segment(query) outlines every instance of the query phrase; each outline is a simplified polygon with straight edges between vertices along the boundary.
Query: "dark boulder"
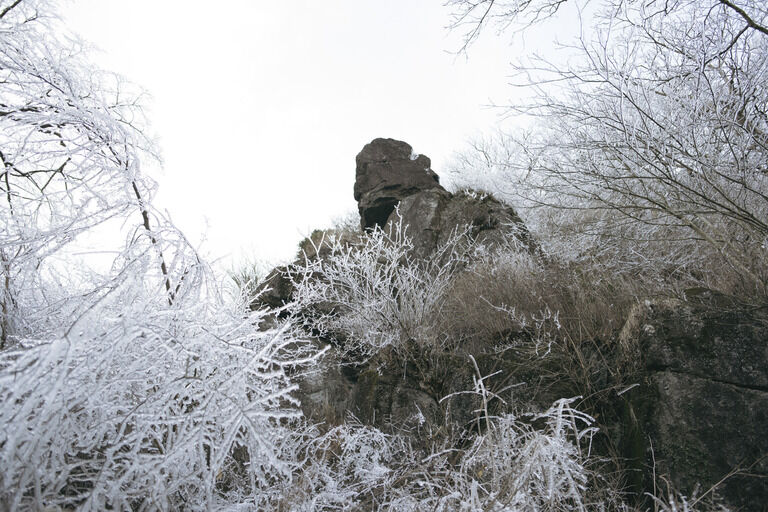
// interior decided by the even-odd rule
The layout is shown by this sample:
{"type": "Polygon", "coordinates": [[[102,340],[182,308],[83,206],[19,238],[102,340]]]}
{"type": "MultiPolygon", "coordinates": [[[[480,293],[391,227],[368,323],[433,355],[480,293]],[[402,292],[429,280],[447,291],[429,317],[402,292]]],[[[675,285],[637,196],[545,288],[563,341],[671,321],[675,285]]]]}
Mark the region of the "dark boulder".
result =
{"type": "Polygon", "coordinates": [[[626,455],[644,477],[637,490],[652,490],[654,477],[667,479],[681,492],[690,496],[698,484],[702,492],[719,483],[718,491],[730,506],[743,510],[761,510],[768,499],[768,398],[768,319],[756,311],[727,304],[714,293],[698,294],[687,299],[650,302],[637,306],[630,316],[621,336],[622,342],[632,354],[638,367],[638,386],[626,393],[625,439],[623,443],[626,455]]]}
{"type": "Polygon", "coordinates": [[[445,191],[439,183],[439,177],[430,169],[431,163],[429,158],[423,155],[415,155],[410,144],[392,139],[377,138],[365,146],[356,158],[356,180],[354,186],[354,197],[358,204],[362,229],[370,229],[376,226],[383,227],[397,204],[406,197],[425,190],[435,189],[445,191]]]}

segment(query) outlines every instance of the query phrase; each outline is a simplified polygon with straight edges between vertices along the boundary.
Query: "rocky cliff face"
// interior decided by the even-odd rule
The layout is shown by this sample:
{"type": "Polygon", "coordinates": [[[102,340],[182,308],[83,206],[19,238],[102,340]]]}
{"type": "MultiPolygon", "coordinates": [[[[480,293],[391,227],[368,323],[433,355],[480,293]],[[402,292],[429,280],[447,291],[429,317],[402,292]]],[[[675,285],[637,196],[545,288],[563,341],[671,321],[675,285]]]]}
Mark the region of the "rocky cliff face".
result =
{"type": "Polygon", "coordinates": [[[407,227],[408,236],[412,237],[417,255],[426,256],[447,240],[456,229],[469,229],[471,236],[481,244],[489,246],[497,246],[514,241],[530,246],[534,244],[523,222],[514,210],[486,194],[478,193],[465,193],[451,194],[440,185],[438,176],[430,167],[430,159],[424,155],[414,155],[411,146],[404,142],[379,138],[366,145],[356,158],[356,178],[353,197],[358,201],[362,229],[370,229],[376,226],[384,228],[400,221],[407,227]]]}
{"type": "Polygon", "coordinates": [[[768,437],[766,433],[768,418],[768,323],[765,311],[745,309],[708,290],[690,290],[684,300],[649,301],[635,308],[621,333],[622,342],[631,350],[638,367],[638,387],[626,392],[627,424],[623,426],[628,434],[624,446],[646,480],[639,486],[649,488],[651,474],[666,478],[689,493],[699,484],[709,486],[724,480],[719,489],[731,505],[743,510],[764,510],[755,504],[768,505],[768,437]]]}
{"type": "MultiPolygon", "coordinates": [[[[717,484],[727,503],[742,510],[765,510],[768,497],[768,312],[735,306],[709,290],[691,290],[684,299],[647,301],[633,309],[616,340],[595,340],[595,357],[607,364],[625,364],[622,382],[610,380],[608,368],[587,377],[602,389],[593,414],[604,416],[605,435],[614,442],[610,455],[624,461],[629,491],[640,499],[664,478],[689,497],[700,484],[699,495],[717,484]],[[621,356],[605,356],[611,351],[621,356]]],[[[480,404],[477,395],[460,393],[472,387],[476,376],[466,360],[473,352],[481,375],[494,375],[485,384],[501,388],[516,380],[522,385],[517,395],[521,402],[553,401],[573,391],[568,386],[535,373],[558,374],[545,357],[532,366],[516,350],[499,350],[499,338],[513,346],[527,333],[523,330],[513,336],[501,332],[484,347],[465,348],[456,353],[426,353],[420,348],[411,349],[407,360],[385,350],[364,365],[348,365],[333,347],[318,372],[300,382],[302,407],[308,417],[341,421],[350,413],[367,425],[413,432],[415,437],[457,428],[471,428],[480,404]]],[[[464,229],[475,240],[489,248],[524,251],[543,266],[548,264],[516,212],[492,197],[472,192],[452,194],[442,187],[426,155],[414,155],[409,144],[391,139],[375,139],[358,154],[354,195],[358,201],[362,232],[344,237],[351,248],[375,228],[391,229],[401,221],[413,241],[414,258],[426,258],[457,229],[464,229]]],[[[286,275],[287,267],[274,270],[263,286],[271,288],[254,307],[278,307],[292,300],[296,282],[286,275]]],[[[313,259],[328,257],[322,243],[305,244],[304,258],[313,259]]],[[[591,357],[586,351],[577,357],[591,357]]]]}

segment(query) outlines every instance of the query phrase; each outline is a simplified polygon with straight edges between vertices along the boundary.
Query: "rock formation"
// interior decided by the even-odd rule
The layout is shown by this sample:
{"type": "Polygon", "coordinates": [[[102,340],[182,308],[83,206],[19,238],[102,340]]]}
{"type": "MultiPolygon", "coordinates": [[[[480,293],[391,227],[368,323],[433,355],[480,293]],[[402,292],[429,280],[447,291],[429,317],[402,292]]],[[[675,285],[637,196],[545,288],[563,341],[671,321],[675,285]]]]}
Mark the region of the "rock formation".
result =
{"type": "MultiPolygon", "coordinates": [[[[768,367],[768,312],[736,306],[710,290],[689,290],[685,299],[647,301],[633,309],[617,339],[593,340],[595,348],[580,347],[580,362],[596,360],[587,367],[604,367],[589,377],[600,390],[609,391],[593,411],[603,416],[602,425],[612,447],[609,452],[626,463],[628,488],[640,501],[664,479],[689,497],[699,483],[703,492],[725,479],[718,489],[730,506],[745,510],[765,510],[756,506],[768,503],[768,367]]],[[[455,427],[472,429],[480,406],[476,395],[462,392],[472,387],[476,375],[467,362],[467,353],[433,353],[421,358],[415,349],[407,361],[385,351],[366,364],[350,367],[333,348],[316,373],[299,382],[302,408],[312,419],[342,421],[350,412],[362,422],[380,427],[436,432],[455,427]]],[[[358,243],[368,229],[392,229],[393,223],[402,222],[413,241],[416,258],[428,256],[457,229],[466,229],[481,245],[529,251],[543,266],[547,264],[516,211],[490,196],[469,191],[452,194],[442,187],[426,156],[413,154],[409,144],[391,139],[375,139],[358,154],[354,195],[358,201],[362,233],[340,233],[348,247],[358,243]]],[[[577,394],[557,380],[558,360],[521,358],[515,350],[495,351],[491,340],[474,354],[480,373],[494,377],[485,384],[499,388],[517,381],[521,401],[537,405],[577,394]]],[[[284,268],[277,268],[264,282],[265,291],[255,307],[278,308],[290,300],[295,288],[284,268]]],[[[302,243],[301,259],[325,258],[330,250],[323,245],[324,233],[319,231],[302,243]]],[[[523,330],[517,333],[498,333],[510,347],[527,333],[523,330]]]]}
{"type": "Polygon", "coordinates": [[[768,320],[758,312],[735,306],[708,289],[687,292],[687,300],[650,301],[638,306],[631,314],[621,334],[622,343],[631,351],[639,367],[638,386],[623,395],[627,401],[625,449],[629,458],[633,458],[645,480],[639,487],[652,488],[652,474],[666,479],[689,494],[697,484],[705,485],[701,492],[728,476],[718,490],[731,506],[752,511],[755,503],[768,503],[768,371],[768,320]]]}
{"type": "MultiPolygon", "coordinates": [[[[398,221],[407,227],[407,236],[412,239],[416,256],[425,257],[450,238],[456,229],[468,229],[470,234],[478,243],[488,246],[502,245],[515,240],[530,250],[536,249],[536,243],[530,236],[526,227],[514,209],[486,194],[466,191],[452,194],[440,185],[438,175],[430,168],[431,162],[427,156],[414,154],[411,145],[393,139],[377,138],[365,146],[356,158],[356,180],[354,186],[354,196],[358,203],[362,229],[385,228],[398,221]],[[397,207],[399,215],[394,214],[397,207]]],[[[276,308],[290,301],[294,288],[286,275],[287,267],[281,266],[270,272],[259,288],[260,295],[252,307],[276,308]]],[[[316,253],[316,246],[327,249],[319,239],[325,232],[318,230],[302,243],[297,259],[323,257],[316,253]]],[[[347,237],[349,243],[354,243],[346,232],[334,234],[347,237]]]]}
{"type": "Polygon", "coordinates": [[[397,204],[410,195],[426,190],[432,190],[447,193],[439,183],[439,178],[430,168],[431,162],[429,158],[423,155],[415,155],[410,144],[392,139],[377,138],[365,146],[356,158],[356,178],[354,188],[354,197],[358,204],[362,229],[369,229],[376,226],[383,227],[397,204]]]}
{"type": "Polygon", "coordinates": [[[512,243],[518,243],[520,248],[533,250],[537,248],[526,227],[515,211],[489,195],[468,191],[452,194],[431,189],[418,192],[403,199],[399,204],[398,215],[390,215],[388,225],[401,221],[407,228],[407,234],[412,239],[417,255],[424,257],[431,253],[448,240],[455,230],[467,229],[470,236],[479,244],[488,247],[497,247],[512,243]]]}
{"type": "Polygon", "coordinates": [[[362,228],[385,227],[401,220],[414,244],[417,255],[426,256],[447,240],[456,229],[468,228],[471,234],[479,243],[487,245],[498,245],[515,239],[530,247],[532,241],[525,226],[515,211],[488,195],[479,193],[464,193],[451,194],[439,184],[439,177],[430,168],[430,159],[423,155],[413,155],[410,144],[392,139],[379,138],[366,145],[356,158],[356,178],[353,195],[358,202],[362,228]],[[398,206],[399,217],[393,213],[398,206]]]}

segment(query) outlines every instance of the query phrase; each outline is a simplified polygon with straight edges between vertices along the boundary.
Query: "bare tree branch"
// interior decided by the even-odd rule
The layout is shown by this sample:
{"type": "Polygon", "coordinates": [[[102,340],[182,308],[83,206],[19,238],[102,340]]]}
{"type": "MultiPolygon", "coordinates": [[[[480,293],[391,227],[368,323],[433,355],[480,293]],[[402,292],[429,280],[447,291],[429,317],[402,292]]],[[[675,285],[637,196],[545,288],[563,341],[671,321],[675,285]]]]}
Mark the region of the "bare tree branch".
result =
{"type": "Polygon", "coordinates": [[[747,22],[747,27],[757,30],[763,34],[768,35],[768,27],[761,25],[754,21],[754,19],[748,15],[746,11],[733,3],[729,0],[717,0],[722,4],[728,7],[733,10],[737,13],[747,22]]]}

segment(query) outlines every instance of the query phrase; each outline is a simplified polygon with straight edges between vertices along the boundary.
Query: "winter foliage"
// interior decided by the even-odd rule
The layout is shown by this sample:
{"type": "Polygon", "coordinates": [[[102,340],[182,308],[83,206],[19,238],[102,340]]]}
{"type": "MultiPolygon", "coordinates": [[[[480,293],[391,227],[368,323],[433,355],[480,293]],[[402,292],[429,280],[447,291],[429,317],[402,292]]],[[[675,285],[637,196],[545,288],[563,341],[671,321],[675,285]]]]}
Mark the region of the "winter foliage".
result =
{"type": "Polygon", "coordinates": [[[305,259],[304,264],[296,265],[291,269],[291,277],[298,283],[295,306],[296,317],[305,316],[313,328],[327,335],[336,335],[343,343],[343,351],[361,363],[387,347],[403,352],[409,343],[426,344],[440,344],[432,335],[436,330],[437,312],[441,310],[444,298],[453,276],[466,265],[474,246],[464,232],[458,231],[436,251],[425,258],[416,258],[413,253],[413,244],[407,233],[407,227],[401,220],[385,230],[377,228],[358,244],[344,243],[342,239],[332,236],[317,243],[328,248],[330,254],[325,258],[305,259]]]}
{"type": "MultiPolygon", "coordinates": [[[[578,41],[583,59],[569,69],[532,66],[538,101],[512,109],[546,122],[546,127],[520,138],[504,137],[463,156],[458,167],[489,169],[517,187],[514,194],[528,209],[532,230],[544,242],[541,255],[514,244],[492,250],[479,244],[461,227],[432,254],[419,258],[403,222],[353,236],[321,239],[286,271],[294,290],[293,301],[277,311],[250,310],[256,288],[241,275],[240,290],[223,282],[151,200],[156,187],[141,167],[158,152],[145,132],[140,91],[117,76],[92,68],[82,44],[65,33],[48,0],[0,0],[0,375],[0,502],[3,510],[233,510],[553,511],[634,510],[623,494],[621,477],[612,480],[601,471],[615,467],[592,452],[601,419],[584,411],[602,391],[591,388],[597,372],[590,352],[608,360],[595,339],[615,337],[617,318],[635,297],[616,293],[628,274],[653,275],[654,279],[704,280],[713,256],[737,273],[728,291],[747,290],[748,302],[764,298],[767,201],[766,166],[768,83],[768,10],[749,0],[740,9],[728,1],[604,2],[611,15],[599,17],[594,39],[578,41]],[[375,363],[409,372],[415,363],[457,375],[462,368],[439,366],[461,360],[475,385],[436,399],[441,404],[469,395],[473,422],[432,426],[421,416],[418,431],[365,424],[351,415],[339,422],[311,423],[302,415],[298,384],[314,371],[330,346],[350,368],[375,363]],[[562,380],[582,391],[542,404],[518,399],[512,385],[491,385],[503,370],[484,374],[472,353],[483,340],[486,353],[511,354],[543,375],[555,364],[562,380]],[[74,262],[70,251],[88,232],[112,225],[126,238],[105,271],[74,262]],[[557,225],[560,243],[543,235],[547,228],[557,225]]],[[[468,45],[487,22],[535,24],[558,11],[561,1],[496,2],[452,0],[457,26],[469,26],[468,45]]],[[[658,511],[726,510],[714,501],[669,491],[648,497],[658,511]]]]}
{"type": "Polygon", "coordinates": [[[264,313],[245,314],[236,297],[225,297],[209,267],[200,260],[181,234],[151,208],[152,182],[140,173],[141,158],[151,157],[152,145],[141,130],[140,99],[118,77],[89,68],[79,45],[55,33],[60,28],[51,6],[45,1],[0,2],[0,92],[0,146],[3,163],[0,250],[3,266],[0,371],[0,500],[8,510],[59,507],[87,510],[123,509],[154,510],[215,508],[227,493],[248,493],[291,475],[291,462],[283,457],[283,446],[292,438],[287,427],[299,417],[288,374],[313,358],[283,327],[261,328],[264,313]],[[83,233],[112,218],[121,218],[128,240],[105,275],[66,262],[66,249],[83,233]]]}
{"type": "MultiPolygon", "coordinates": [[[[529,120],[530,130],[482,139],[457,159],[455,171],[471,179],[483,168],[481,183],[527,209],[529,226],[537,233],[552,233],[550,250],[573,259],[599,257],[607,265],[684,272],[699,270],[711,265],[728,270],[737,293],[765,295],[765,246],[768,190],[765,171],[768,125],[765,106],[768,101],[768,13],[763,2],[749,0],[735,4],[728,1],[679,0],[672,2],[578,2],[575,7],[584,14],[579,37],[560,48],[561,59],[532,56],[516,64],[513,82],[531,92],[530,99],[507,106],[508,114],[529,120]]],[[[469,27],[469,44],[486,25],[519,28],[541,24],[567,5],[562,1],[499,2],[454,0],[457,27],[469,27]]],[[[724,286],[705,281],[704,286],[724,286]]]]}

